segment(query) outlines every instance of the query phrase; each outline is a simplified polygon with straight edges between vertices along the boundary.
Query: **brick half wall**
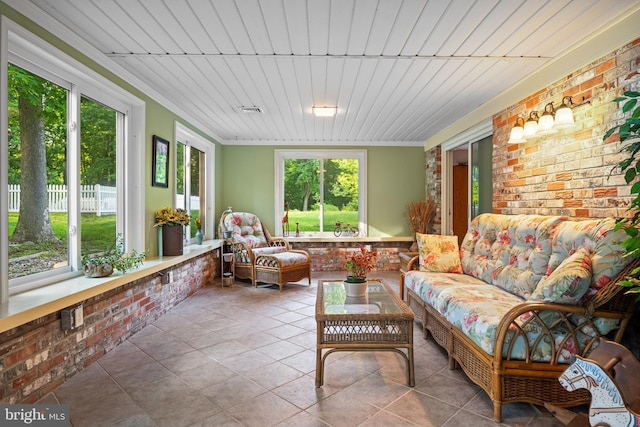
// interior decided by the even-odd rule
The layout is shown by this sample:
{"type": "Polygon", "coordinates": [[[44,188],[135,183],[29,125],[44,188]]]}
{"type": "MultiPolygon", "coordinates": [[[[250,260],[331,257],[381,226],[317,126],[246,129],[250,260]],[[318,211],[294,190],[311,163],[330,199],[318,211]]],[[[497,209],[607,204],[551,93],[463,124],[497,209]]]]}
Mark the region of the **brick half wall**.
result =
{"type": "Polygon", "coordinates": [[[311,271],[346,271],[344,267],[345,256],[357,250],[362,246],[378,252],[377,261],[377,270],[382,271],[398,271],[400,268],[400,262],[399,253],[407,251],[413,242],[404,240],[400,241],[389,240],[381,242],[360,242],[356,241],[326,242],[290,242],[294,249],[307,251],[311,258],[311,271]]]}
{"type": "Polygon", "coordinates": [[[203,286],[212,283],[218,270],[218,261],[213,251],[171,267],[173,282],[163,285],[162,276],[156,273],[83,301],[84,325],[75,330],[65,332],[61,329],[60,312],[53,313],[0,334],[0,364],[2,383],[0,398],[1,403],[34,403],[72,376],[90,365],[102,356],[157,319],[203,286]]]}

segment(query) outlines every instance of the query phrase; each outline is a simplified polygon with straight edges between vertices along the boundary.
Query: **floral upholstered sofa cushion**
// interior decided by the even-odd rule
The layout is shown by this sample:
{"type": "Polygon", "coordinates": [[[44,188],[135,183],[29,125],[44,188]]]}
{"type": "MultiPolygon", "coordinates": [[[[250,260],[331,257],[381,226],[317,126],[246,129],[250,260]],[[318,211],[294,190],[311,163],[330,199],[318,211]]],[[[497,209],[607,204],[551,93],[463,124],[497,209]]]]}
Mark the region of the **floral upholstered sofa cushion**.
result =
{"type": "MultiPolygon", "coordinates": [[[[623,258],[624,250],[621,244],[626,235],[622,232],[614,230],[615,220],[609,219],[575,221],[558,216],[513,215],[483,214],[473,220],[460,249],[463,274],[429,272],[414,270],[405,273],[405,285],[488,353],[493,356],[497,326],[504,315],[515,306],[527,300],[534,300],[578,305],[584,303],[594,291],[617,275],[629,261],[623,258]],[[556,271],[561,266],[566,271],[556,271]]],[[[527,332],[527,342],[536,348],[536,361],[548,361],[551,356],[551,346],[543,340],[537,340],[541,332],[539,324],[527,323],[526,313],[518,320],[527,332]]],[[[570,339],[564,344],[560,361],[569,361],[577,351],[595,332],[585,325],[580,331],[577,343],[570,339]]],[[[502,350],[503,356],[515,359],[524,358],[526,343],[518,336],[510,354],[506,354],[511,343],[508,338],[502,350]]],[[[566,327],[560,324],[551,329],[554,339],[559,343],[566,335],[566,327]]],[[[615,326],[615,322],[599,319],[595,323],[604,334],[615,326]]],[[[573,316],[577,325],[582,321],[578,316],[573,316]]]]}

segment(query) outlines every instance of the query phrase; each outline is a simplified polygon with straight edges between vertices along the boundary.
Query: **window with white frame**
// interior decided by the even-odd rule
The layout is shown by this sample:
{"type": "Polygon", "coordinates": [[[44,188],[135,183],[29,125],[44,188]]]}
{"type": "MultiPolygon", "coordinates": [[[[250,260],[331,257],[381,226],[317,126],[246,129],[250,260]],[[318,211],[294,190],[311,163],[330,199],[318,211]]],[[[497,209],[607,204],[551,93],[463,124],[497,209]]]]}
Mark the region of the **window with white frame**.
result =
{"type": "Polygon", "coordinates": [[[276,218],[283,218],[275,231],[277,235],[301,236],[363,237],[367,235],[366,207],[366,150],[275,150],[276,187],[276,218]]]}
{"type": "Polygon", "coordinates": [[[144,231],[138,225],[143,219],[143,206],[134,200],[143,200],[142,173],[136,172],[144,161],[144,142],[140,136],[144,127],[144,103],[2,16],[0,37],[9,41],[0,53],[2,72],[2,102],[1,121],[3,129],[0,146],[0,157],[4,158],[0,174],[0,214],[3,219],[0,231],[0,299],[6,301],[9,294],[56,282],[80,273],[80,255],[101,252],[114,245],[118,236],[122,237],[126,250],[143,250],[144,231]]]}
{"type": "Polygon", "coordinates": [[[213,220],[210,220],[213,209],[213,191],[214,145],[195,134],[179,123],[176,123],[176,191],[175,198],[176,207],[184,209],[190,214],[190,224],[185,229],[185,240],[193,243],[198,227],[195,220],[199,221],[202,232],[209,238],[213,238],[213,220]]]}

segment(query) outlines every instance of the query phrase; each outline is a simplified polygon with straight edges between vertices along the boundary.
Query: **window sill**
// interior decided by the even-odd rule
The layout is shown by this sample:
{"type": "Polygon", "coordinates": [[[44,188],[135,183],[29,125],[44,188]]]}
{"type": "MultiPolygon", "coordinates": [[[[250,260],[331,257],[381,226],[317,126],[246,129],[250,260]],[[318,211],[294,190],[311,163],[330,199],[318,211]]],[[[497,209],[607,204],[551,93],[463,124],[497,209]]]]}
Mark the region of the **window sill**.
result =
{"type": "Polygon", "coordinates": [[[200,245],[190,245],[185,247],[183,255],[172,257],[162,257],[146,260],[142,267],[124,274],[117,272],[107,278],[89,278],[81,276],[21,293],[10,297],[9,302],[0,306],[0,333],[4,332],[60,310],[81,303],[85,300],[134,281],[157,273],[171,267],[217,249],[221,246],[221,240],[209,240],[200,245]]]}
{"type": "Polygon", "coordinates": [[[366,243],[385,242],[393,242],[414,241],[413,237],[409,236],[389,237],[326,237],[296,237],[288,236],[284,239],[291,243],[302,242],[362,242],[366,243]]]}

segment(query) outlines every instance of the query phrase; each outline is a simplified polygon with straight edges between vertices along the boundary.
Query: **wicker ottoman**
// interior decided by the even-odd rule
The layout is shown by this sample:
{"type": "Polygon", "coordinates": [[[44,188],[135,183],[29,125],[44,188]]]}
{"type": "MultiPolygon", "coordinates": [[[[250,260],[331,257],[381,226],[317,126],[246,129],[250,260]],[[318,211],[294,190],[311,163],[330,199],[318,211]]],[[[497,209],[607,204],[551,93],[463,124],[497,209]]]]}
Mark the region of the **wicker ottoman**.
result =
{"type": "Polygon", "coordinates": [[[279,286],[281,292],[285,283],[298,281],[306,277],[311,285],[310,270],[310,257],[306,252],[298,250],[292,250],[273,254],[268,254],[258,255],[255,260],[255,282],[280,285],[279,286]]]}

